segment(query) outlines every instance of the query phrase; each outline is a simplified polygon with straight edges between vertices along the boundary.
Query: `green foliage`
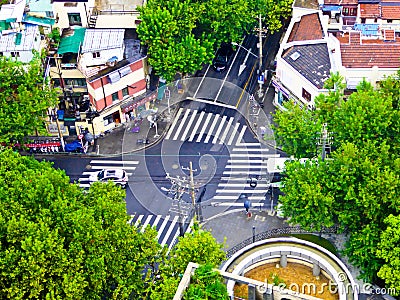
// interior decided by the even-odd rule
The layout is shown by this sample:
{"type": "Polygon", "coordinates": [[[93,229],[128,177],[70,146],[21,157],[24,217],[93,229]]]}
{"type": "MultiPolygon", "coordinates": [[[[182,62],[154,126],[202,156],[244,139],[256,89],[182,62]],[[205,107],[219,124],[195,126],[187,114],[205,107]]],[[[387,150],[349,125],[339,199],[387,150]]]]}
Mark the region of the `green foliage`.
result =
{"type": "Polygon", "coordinates": [[[213,270],[213,266],[209,264],[198,267],[195,272],[191,279],[191,282],[183,298],[185,300],[202,300],[206,299],[213,300],[218,300],[229,299],[225,285],[224,285],[222,276],[218,272],[213,270]]]}
{"type": "MultiPolygon", "coordinates": [[[[342,88],[336,84],[337,89],[331,91],[326,95],[320,95],[316,102],[316,110],[305,113],[297,108],[288,106],[288,111],[277,113],[275,120],[278,124],[277,132],[278,140],[290,154],[298,157],[307,156],[306,147],[293,147],[301,141],[310,141],[310,120],[316,120],[315,124],[328,123],[328,131],[332,132],[334,150],[325,161],[314,161],[305,164],[295,161],[287,165],[283,191],[285,195],[280,198],[284,215],[288,217],[292,224],[299,224],[308,230],[336,224],[342,229],[347,229],[349,238],[343,251],[355,265],[361,268],[363,280],[375,280],[377,275],[384,279],[389,287],[395,287],[400,280],[398,263],[396,259],[398,246],[396,217],[386,217],[389,215],[398,216],[400,204],[400,153],[398,96],[399,77],[394,76],[380,82],[380,88],[375,89],[366,81],[361,82],[354,93],[344,102],[342,88]]],[[[333,82],[340,82],[340,75],[328,83],[332,88],[333,82]]]]}
{"type": "Polygon", "coordinates": [[[177,73],[183,75],[192,73],[201,68],[203,64],[211,62],[217,47],[223,42],[240,42],[244,34],[253,30],[254,26],[258,24],[258,16],[260,12],[265,23],[272,32],[283,26],[280,18],[290,16],[292,0],[286,0],[277,1],[267,0],[258,1],[252,0],[172,0],[168,1],[156,0],[148,0],[145,6],[139,8],[141,22],[137,29],[140,40],[149,47],[148,51],[149,61],[156,72],[168,81],[172,81],[177,73]]]}
{"type": "Polygon", "coordinates": [[[0,221],[0,299],[98,299],[104,296],[115,299],[139,298],[145,288],[145,283],[142,279],[145,264],[157,263],[157,254],[161,248],[156,241],[156,232],[148,229],[144,235],[128,224],[124,199],[124,191],[112,184],[96,184],[85,193],[76,185],[69,183],[69,178],[61,171],[53,169],[49,163],[39,162],[29,157],[22,157],[10,151],[5,151],[0,153],[0,221]]]}
{"type": "Polygon", "coordinates": [[[53,28],[53,29],[49,35],[47,36],[57,44],[59,44],[61,39],[61,36],[58,28],[53,28]]]}
{"type": "Polygon", "coordinates": [[[281,278],[280,278],[278,274],[272,273],[271,272],[270,276],[272,279],[272,284],[275,286],[280,286],[281,288],[285,288],[286,286],[286,285],[285,281],[281,278]]]}
{"type": "MultiPolygon", "coordinates": [[[[170,295],[175,292],[179,284],[180,279],[183,275],[188,264],[190,262],[209,265],[215,268],[219,266],[226,256],[223,250],[224,245],[217,242],[210,232],[202,230],[196,222],[191,233],[186,233],[184,237],[180,237],[178,243],[171,251],[169,255],[160,266],[159,273],[160,278],[155,284],[149,292],[150,294],[150,298],[155,300],[160,299],[167,299],[166,295],[170,295]]],[[[211,299],[219,299],[217,298],[208,298],[211,299]]]]}
{"type": "Polygon", "coordinates": [[[301,108],[292,101],[285,103],[285,111],[281,111],[277,110],[274,116],[274,120],[278,125],[274,127],[274,133],[277,144],[281,146],[283,151],[298,158],[314,157],[316,153],[316,143],[317,133],[321,131],[322,126],[321,123],[312,111],[301,108]]]}
{"type": "Polygon", "coordinates": [[[378,273],[379,277],[385,280],[389,288],[394,289],[395,293],[392,294],[399,296],[400,294],[400,226],[400,217],[397,213],[397,215],[390,215],[385,219],[385,223],[387,226],[386,230],[381,233],[381,237],[380,242],[378,246],[377,255],[379,258],[383,259],[385,263],[381,267],[378,273]]]}
{"type": "Polygon", "coordinates": [[[0,127],[0,142],[7,143],[14,139],[19,140],[33,133],[37,130],[40,133],[45,133],[44,119],[46,115],[46,110],[56,104],[57,99],[56,94],[43,79],[43,74],[39,57],[35,57],[30,64],[24,64],[8,59],[4,57],[0,57],[0,118],[2,121],[0,127]]]}

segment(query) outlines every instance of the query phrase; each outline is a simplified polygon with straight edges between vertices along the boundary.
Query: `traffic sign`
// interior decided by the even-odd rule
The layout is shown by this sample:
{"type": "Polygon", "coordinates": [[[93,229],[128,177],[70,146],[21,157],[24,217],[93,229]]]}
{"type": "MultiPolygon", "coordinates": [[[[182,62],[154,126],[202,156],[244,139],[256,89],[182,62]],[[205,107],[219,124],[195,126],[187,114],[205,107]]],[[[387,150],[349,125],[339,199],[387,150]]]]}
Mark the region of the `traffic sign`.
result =
{"type": "Polygon", "coordinates": [[[83,139],[84,136],[81,134],[79,136],[78,134],[78,139],[81,139],[79,140],[83,139]]]}
{"type": "Polygon", "coordinates": [[[259,75],[258,78],[258,83],[259,83],[263,84],[264,82],[264,75],[259,75]]]}

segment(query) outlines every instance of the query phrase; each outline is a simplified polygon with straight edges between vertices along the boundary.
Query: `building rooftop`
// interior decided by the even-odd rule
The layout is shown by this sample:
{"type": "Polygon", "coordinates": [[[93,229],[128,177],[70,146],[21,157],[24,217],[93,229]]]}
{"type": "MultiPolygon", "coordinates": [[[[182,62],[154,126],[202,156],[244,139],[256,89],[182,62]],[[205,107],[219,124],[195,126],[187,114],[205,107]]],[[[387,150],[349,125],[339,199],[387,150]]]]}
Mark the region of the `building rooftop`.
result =
{"type": "Polygon", "coordinates": [[[318,9],[319,7],[319,5],[318,0],[294,0],[294,4],[293,5],[294,7],[303,8],[314,9],[318,9]]]}
{"type": "Polygon", "coordinates": [[[365,4],[360,4],[360,17],[365,18],[375,18],[380,17],[380,13],[379,4],[377,3],[370,4],[364,3],[365,4]]]}
{"type": "Polygon", "coordinates": [[[51,0],[27,0],[27,4],[29,7],[30,12],[40,12],[53,11],[52,2],[51,0]]]}
{"type": "Polygon", "coordinates": [[[324,4],[327,5],[342,5],[340,6],[347,5],[358,5],[358,0],[324,0],[324,4]]]}
{"type": "Polygon", "coordinates": [[[61,37],[61,40],[58,48],[57,53],[61,55],[67,53],[79,53],[80,46],[82,45],[84,39],[86,28],[76,28],[71,31],[73,32],[68,32],[68,34],[61,37]]]}
{"type": "Polygon", "coordinates": [[[17,0],[16,3],[12,4],[4,4],[1,6],[0,13],[0,20],[15,19],[15,22],[21,22],[23,17],[25,6],[26,0],[17,0]]]}
{"type": "Polygon", "coordinates": [[[318,88],[322,89],[325,81],[329,78],[330,74],[331,66],[328,50],[327,43],[319,43],[315,44],[299,45],[293,46],[285,50],[282,54],[282,58],[298,72],[318,88]]]}
{"type": "Polygon", "coordinates": [[[34,49],[34,44],[37,38],[39,38],[38,35],[39,30],[37,25],[26,24],[25,29],[18,32],[13,32],[6,34],[2,34],[0,37],[0,52],[21,51],[26,51],[34,49]]]}
{"type": "Polygon", "coordinates": [[[395,69],[400,68],[400,42],[393,39],[392,41],[385,41],[381,39],[362,39],[362,36],[357,37],[355,33],[351,35],[347,34],[336,38],[340,41],[340,45],[342,61],[343,66],[347,68],[370,68],[376,66],[380,68],[386,68],[395,69]]]}
{"type": "Polygon", "coordinates": [[[81,52],[83,53],[92,52],[110,49],[122,48],[124,44],[124,35],[125,29],[87,29],[85,32],[84,40],[81,52]]]}
{"type": "Polygon", "coordinates": [[[381,1],[380,5],[381,7],[381,18],[384,19],[392,19],[399,20],[400,18],[400,2],[397,2],[393,1],[389,2],[381,1]]]}
{"type": "Polygon", "coordinates": [[[287,42],[300,41],[315,40],[322,39],[324,36],[322,26],[319,17],[319,13],[311,13],[313,14],[303,15],[299,21],[295,23],[289,37],[287,42]]]}

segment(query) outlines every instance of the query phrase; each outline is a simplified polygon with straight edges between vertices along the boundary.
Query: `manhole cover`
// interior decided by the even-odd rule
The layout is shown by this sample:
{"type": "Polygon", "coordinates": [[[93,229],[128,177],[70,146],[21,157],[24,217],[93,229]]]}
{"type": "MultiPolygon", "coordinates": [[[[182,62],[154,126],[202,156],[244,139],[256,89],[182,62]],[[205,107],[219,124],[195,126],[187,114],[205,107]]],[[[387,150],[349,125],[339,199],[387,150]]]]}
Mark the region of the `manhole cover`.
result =
{"type": "Polygon", "coordinates": [[[177,164],[173,164],[172,166],[172,170],[173,169],[175,170],[179,168],[179,165],[177,164]]]}

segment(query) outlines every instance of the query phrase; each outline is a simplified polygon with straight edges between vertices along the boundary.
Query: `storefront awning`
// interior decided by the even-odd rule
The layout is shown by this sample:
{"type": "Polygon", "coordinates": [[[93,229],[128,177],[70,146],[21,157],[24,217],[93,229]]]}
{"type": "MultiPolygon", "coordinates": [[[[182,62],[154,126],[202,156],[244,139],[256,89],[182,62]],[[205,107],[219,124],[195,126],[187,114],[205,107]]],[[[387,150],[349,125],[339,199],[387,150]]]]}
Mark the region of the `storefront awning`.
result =
{"type": "Polygon", "coordinates": [[[75,28],[74,30],[74,34],[70,36],[63,37],[60,42],[60,44],[57,52],[58,54],[73,53],[78,53],[79,51],[80,45],[82,45],[84,39],[85,33],[86,28],[75,28]]]}

